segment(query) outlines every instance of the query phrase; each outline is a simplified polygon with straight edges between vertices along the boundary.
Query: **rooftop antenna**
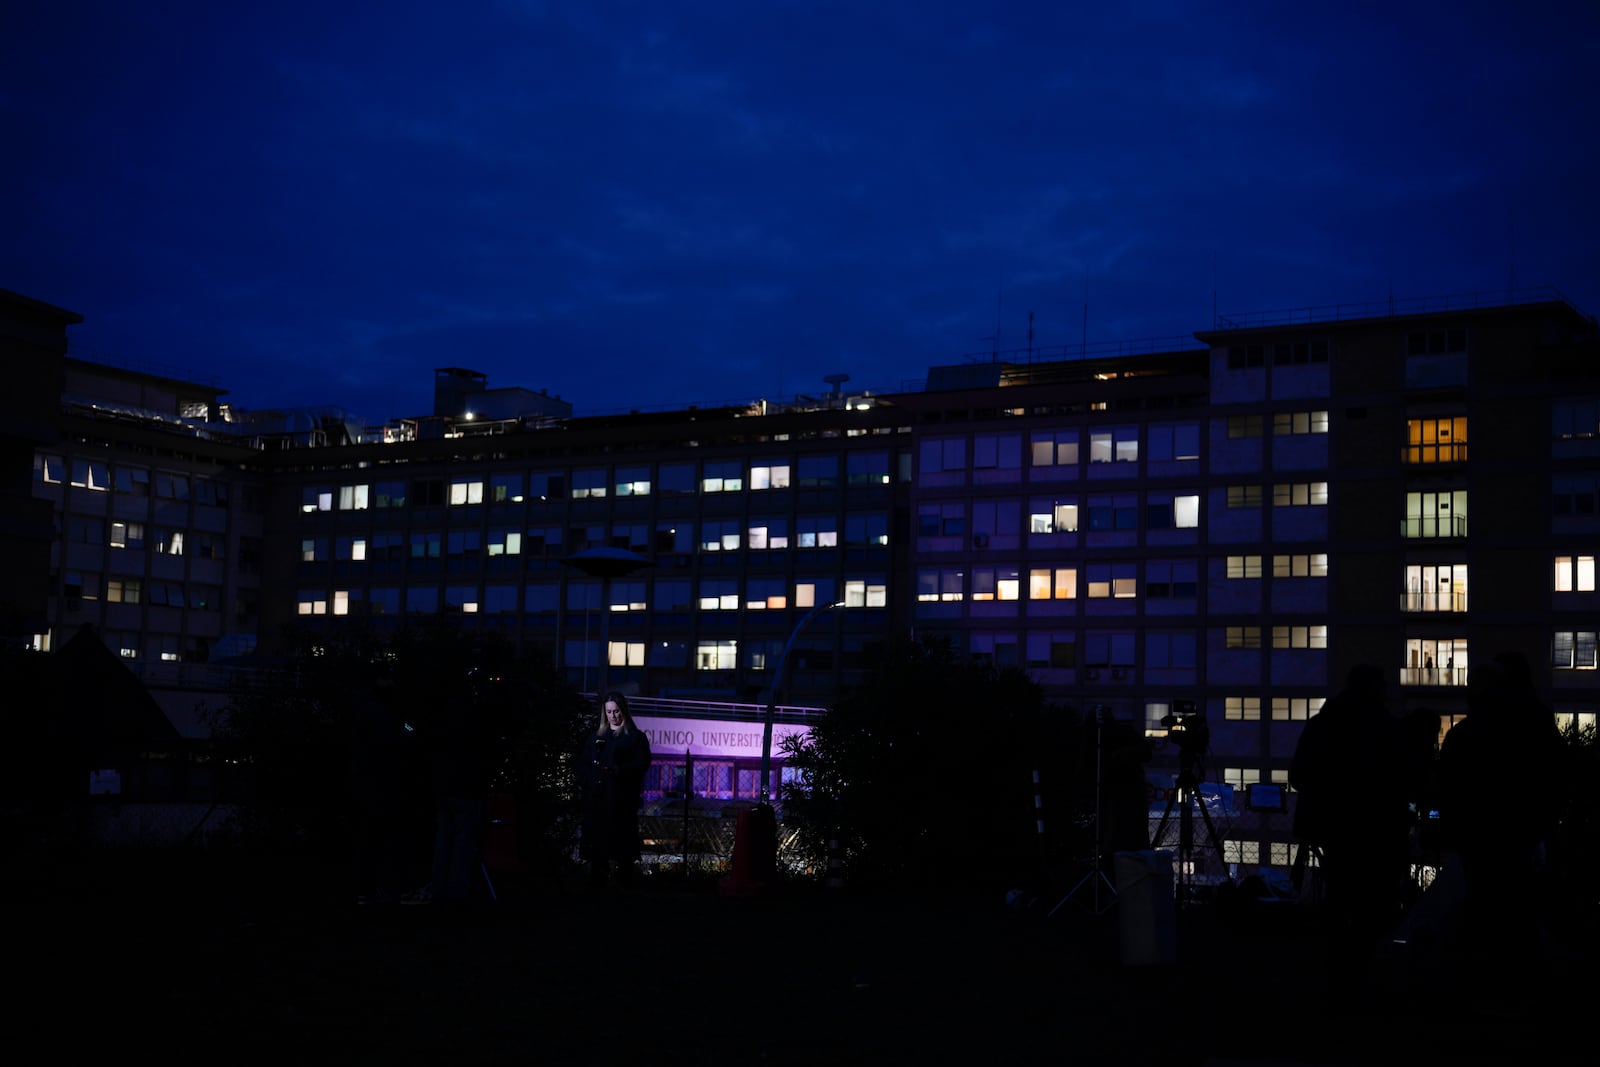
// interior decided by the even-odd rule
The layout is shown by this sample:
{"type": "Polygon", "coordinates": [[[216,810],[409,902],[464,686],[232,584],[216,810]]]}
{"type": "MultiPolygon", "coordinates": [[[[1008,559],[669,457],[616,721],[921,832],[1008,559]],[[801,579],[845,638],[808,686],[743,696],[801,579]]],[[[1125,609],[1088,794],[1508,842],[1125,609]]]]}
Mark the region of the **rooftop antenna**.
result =
{"type": "Polygon", "coordinates": [[[1085,292],[1083,307],[1082,337],[1080,351],[1080,358],[1086,358],[1087,338],[1087,320],[1088,298],[1088,272],[1086,269],[1084,287],[1085,292]]]}
{"type": "Polygon", "coordinates": [[[1001,334],[1001,315],[1002,291],[997,289],[996,306],[996,330],[993,339],[992,359],[998,363],[998,344],[1001,334]]]}
{"type": "Polygon", "coordinates": [[[1028,360],[1030,364],[1033,362],[1034,328],[1034,313],[1031,309],[1028,314],[1028,360]]]}
{"type": "Polygon", "coordinates": [[[1212,296],[1213,308],[1213,328],[1217,328],[1218,318],[1217,277],[1218,270],[1217,267],[1217,252],[1215,248],[1213,250],[1213,292],[1212,296]]]}

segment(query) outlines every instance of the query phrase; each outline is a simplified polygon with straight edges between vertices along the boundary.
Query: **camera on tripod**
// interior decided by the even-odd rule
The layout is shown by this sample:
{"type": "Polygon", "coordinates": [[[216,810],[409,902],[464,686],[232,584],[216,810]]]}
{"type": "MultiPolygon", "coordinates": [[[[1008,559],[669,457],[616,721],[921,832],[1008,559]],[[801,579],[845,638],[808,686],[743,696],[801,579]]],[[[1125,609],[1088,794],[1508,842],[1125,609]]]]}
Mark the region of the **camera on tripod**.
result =
{"type": "Polygon", "coordinates": [[[1161,717],[1160,724],[1168,729],[1167,739],[1177,745],[1181,758],[1190,759],[1198,758],[1209,747],[1209,729],[1204,715],[1193,701],[1175,701],[1175,712],[1161,717]]]}

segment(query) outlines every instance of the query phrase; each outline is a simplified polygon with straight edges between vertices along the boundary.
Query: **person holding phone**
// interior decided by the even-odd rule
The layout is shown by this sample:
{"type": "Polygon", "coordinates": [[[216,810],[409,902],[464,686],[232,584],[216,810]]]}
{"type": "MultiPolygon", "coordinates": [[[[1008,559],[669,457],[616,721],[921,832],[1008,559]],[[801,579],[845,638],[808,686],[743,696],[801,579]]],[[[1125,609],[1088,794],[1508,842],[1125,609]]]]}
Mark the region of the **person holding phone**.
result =
{"type": "Polygon", "coordinates": [[[585,740],[577,768],[583,806],[579,858],[588,864],[590,890],[601,890],[613,881],[621,888],[631,888],[640,854],[639,813],[644,777],[653,757],[648,739],[633,721],[625,695],[614,691],[604,694],[597,728],[585,740]]]}

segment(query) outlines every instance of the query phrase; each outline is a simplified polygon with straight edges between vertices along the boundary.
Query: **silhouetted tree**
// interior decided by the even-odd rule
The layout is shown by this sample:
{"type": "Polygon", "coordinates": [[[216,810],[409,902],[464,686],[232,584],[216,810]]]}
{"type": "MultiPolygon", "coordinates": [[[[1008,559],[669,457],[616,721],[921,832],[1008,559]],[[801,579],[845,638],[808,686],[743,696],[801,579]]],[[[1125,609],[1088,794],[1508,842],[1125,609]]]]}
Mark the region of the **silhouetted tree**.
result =
{"type": "Polygon", "coordinates": [[[392,698],[416,741],[407,769],[421,856],[425,858],[432,815],[427,742],[442,721],[473,703],[490,720],[494,742],[492,790],[516,796],[522,840],[570,836],[571,758],[589,714],[584,700],[539,653],[519,653],[501,634],[465,629],[443,618],[423,621],[389,634],[356,628],[336,634],[296,633],[288,641],[289,652],[279,667],[238,688],[210,725],[220,754],[248,765],[253,783],[244,807],[242,837],[258,847],[337,852],[348,846],[343,818],[354,690],[383,673],[392,679],[392,698]]]}
{"type": "Polygon", "coordinates": [[[1563,917],[1557,924],[1591,944],[1600,936],[1600,855],[1600,767],[1600,738],[1594,725],[1581,726],[1571,722],[1561,731],[1563,795],[1557,816],[1555,838],[1548,843],[1552,889],[1557,903],[1553,913],[1563,917]],[[1576,930],[1566,926],[1569,918],[1576,930]]]}
{"type": "Polygon", "coordinates": [[[905,884],[948,888],[1015,885],[1017,878],[1037,869],[1039,858],[1032,771],[1064,775],[1073,762],[1075,717],[1046,708],[1041,687],[1019,668],[1000,669],[960,658],[945,638],[926,638],[891,649],[883,670],[868,684],[843,696],[805,738],[786,738],[781,749],[801,780],[784,783],[784,826],[795,833],[798,849],[821,871],[825,866],[829,839],[836,834],[846,850],[849,878],[856,884],[905,884]]]}

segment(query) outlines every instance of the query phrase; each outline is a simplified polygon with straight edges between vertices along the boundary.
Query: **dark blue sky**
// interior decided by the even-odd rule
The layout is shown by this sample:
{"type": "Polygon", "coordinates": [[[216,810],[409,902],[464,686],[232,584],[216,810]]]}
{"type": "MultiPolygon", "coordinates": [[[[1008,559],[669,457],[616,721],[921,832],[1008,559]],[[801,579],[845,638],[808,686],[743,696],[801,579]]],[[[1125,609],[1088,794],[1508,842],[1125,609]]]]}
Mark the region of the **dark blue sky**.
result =
{"type": "Polygon", "coordinates": [[[434,367],[470,367],[499,385],[547,389],[585,413],[819,393],[828,373],[850,373],[850,387],[892,390],[921,381],[929,366],[1028,344],[1030,310],[1036,346],[1185,337],[1225,314],[1551,285],[1589,314],[1600,313],[1599,3],[1156,4],[880,2],[610,3],[53,2],[9,5],[0,20],[0,189],[8,218],[0,242],[0,286],[81,312],[74,353],[219,381],[242,408],[333,404],[374,420],[429,411],[434,367]]]}

